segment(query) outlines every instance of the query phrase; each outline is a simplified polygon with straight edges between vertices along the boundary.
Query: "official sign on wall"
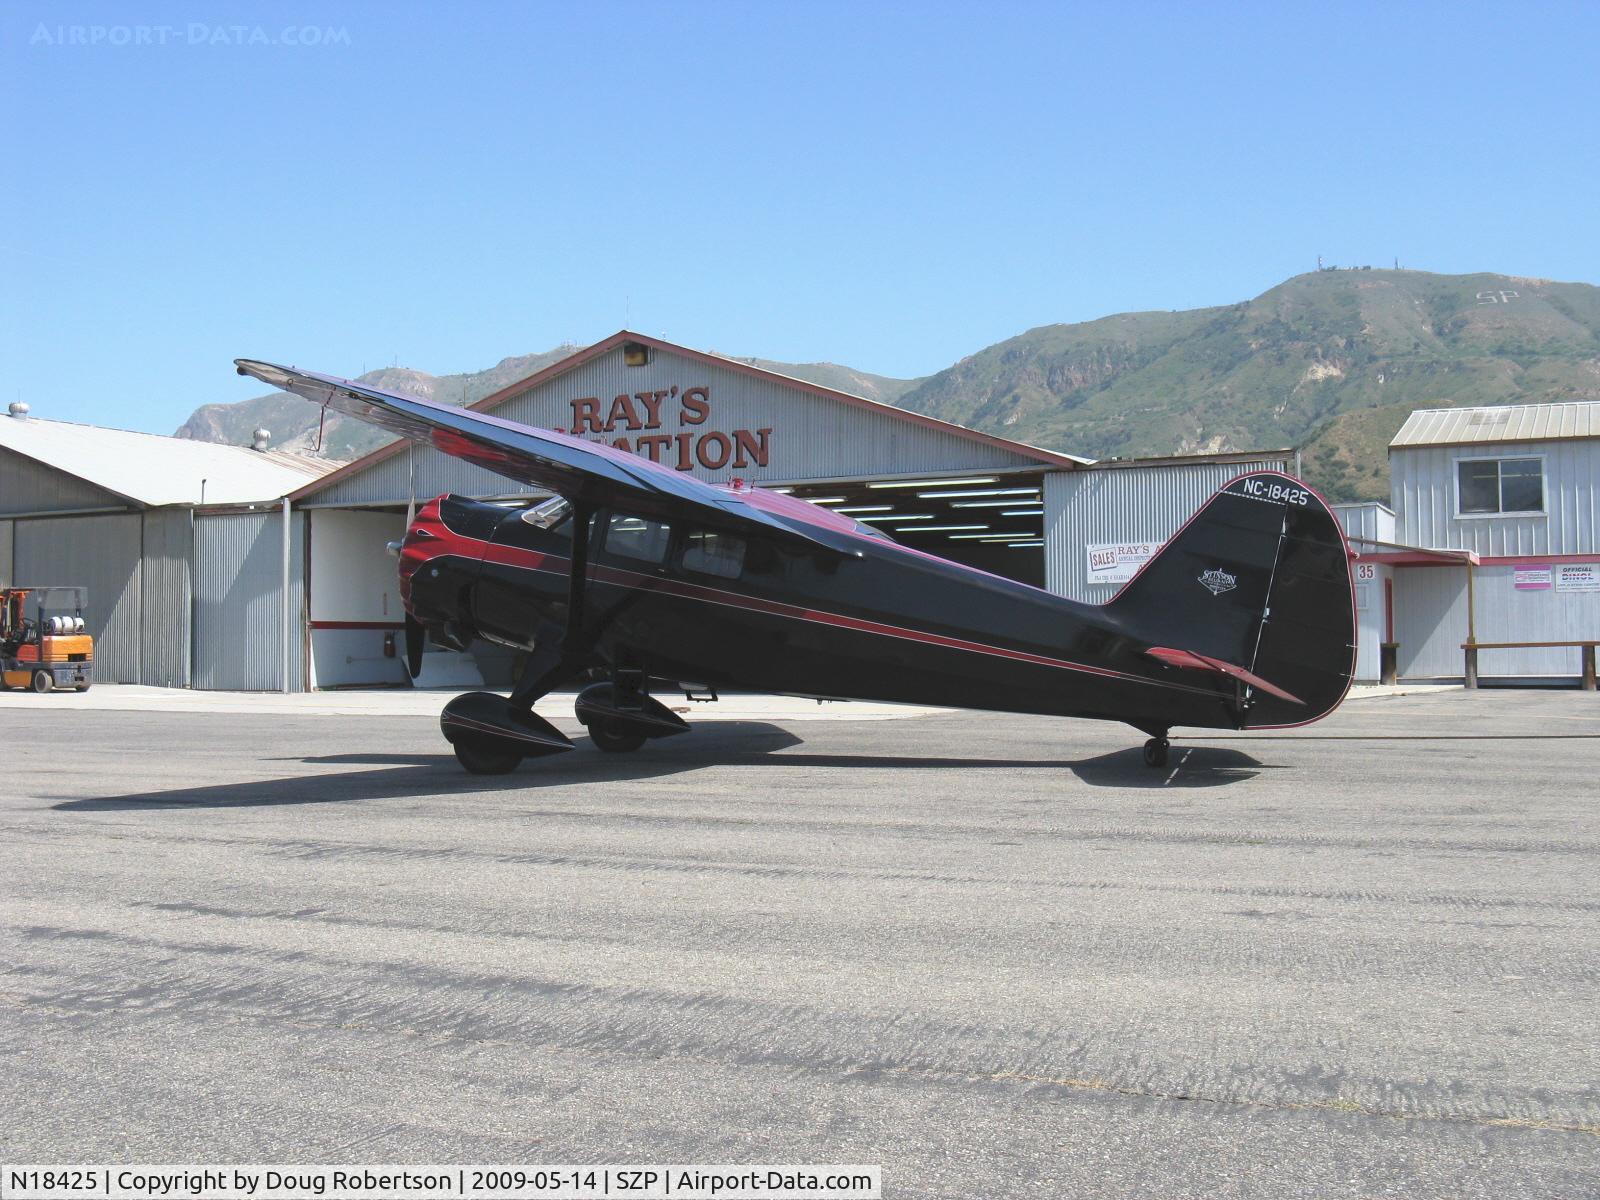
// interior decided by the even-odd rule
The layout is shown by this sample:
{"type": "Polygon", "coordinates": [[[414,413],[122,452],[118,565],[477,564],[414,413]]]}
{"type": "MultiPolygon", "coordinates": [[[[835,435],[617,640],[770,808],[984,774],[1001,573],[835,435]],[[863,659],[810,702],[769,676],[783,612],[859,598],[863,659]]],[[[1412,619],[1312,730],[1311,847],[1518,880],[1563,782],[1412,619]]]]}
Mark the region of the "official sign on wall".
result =
{"type": "Polygon", "coordinates": [[[1556,590],[1564,592],[1589,592],[1600,591],[1600,563],[1562,563],[1557,566],[1556,575],[1556,590]]]}

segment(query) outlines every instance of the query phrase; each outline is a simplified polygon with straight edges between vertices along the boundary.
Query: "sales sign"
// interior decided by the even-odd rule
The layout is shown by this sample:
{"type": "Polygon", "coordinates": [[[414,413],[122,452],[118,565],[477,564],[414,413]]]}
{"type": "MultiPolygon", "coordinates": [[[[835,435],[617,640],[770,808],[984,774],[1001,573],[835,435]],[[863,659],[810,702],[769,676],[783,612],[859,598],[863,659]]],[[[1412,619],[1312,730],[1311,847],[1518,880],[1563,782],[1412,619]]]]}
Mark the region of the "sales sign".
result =
{"type": "Polygon", "coordinates": [[[1128,582],[1144,564],[1161,549],[1163,542],[1090,544],[1086,545],[1088,582],[1092,584],[1116,584],[1128,582]]]}

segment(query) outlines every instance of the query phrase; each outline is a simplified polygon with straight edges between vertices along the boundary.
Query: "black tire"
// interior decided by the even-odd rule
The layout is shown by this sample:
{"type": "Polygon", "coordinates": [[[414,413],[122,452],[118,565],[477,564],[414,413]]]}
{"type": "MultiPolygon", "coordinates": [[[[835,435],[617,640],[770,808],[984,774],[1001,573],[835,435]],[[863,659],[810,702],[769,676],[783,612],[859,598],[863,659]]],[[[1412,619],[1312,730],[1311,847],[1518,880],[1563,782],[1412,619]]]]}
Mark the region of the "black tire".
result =
{"type": "Polygon", "coordinates": [[[503,775],[512,772],[520,763],[523,756],[514,750],[507,750],[492,744],[470,739],[461,739],[453,743],[454,752],[460,764],[468,773],[476,775],[503,775]]]}
{"type": "Polygon", "coordinates": [[[80,693],[87,692],[90,688],[92,686],[90,682],[81,682],[75,685],[75,690],[80,693]]]}
{"type": "Polygon", "coordinates": [[[54,678],[49,672],[42,670],[37,670],[32,674],[31,685],[32,689],[35,693],[42,694],[48,693],[54,689],[54,678]]]}
{"type": "Polygon", "coordinates": [[[643,735],[624,731],[611,721],[603,719],[598,719],[590,722],[586,727],[592,742],[599,750],[609,753],[624,753],[636,751],[643,745],[646,739],[643,735]]]}
{"type": "Polygon", "coordinates": [[[1155,768],[1163,768],[1168,765],[1170,744],[1166,738],[1151,738],[1144,745],[1144,761],[1147,766],[1155,768]]]}

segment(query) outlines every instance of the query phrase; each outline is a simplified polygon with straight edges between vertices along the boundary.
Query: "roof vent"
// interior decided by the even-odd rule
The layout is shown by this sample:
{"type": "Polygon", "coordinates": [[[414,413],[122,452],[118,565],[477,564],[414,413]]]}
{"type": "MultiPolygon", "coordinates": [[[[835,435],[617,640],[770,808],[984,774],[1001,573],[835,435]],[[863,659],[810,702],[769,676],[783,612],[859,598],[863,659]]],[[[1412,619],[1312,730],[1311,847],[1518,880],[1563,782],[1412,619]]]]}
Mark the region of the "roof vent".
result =
{"type": "Polygon", "coordinates": [[[251,448],[256,451],[265,451],[268,447],[271,436],[270,430],[263,428],[258,428],[253,431],[251,448]]]}
{"type": "Polygon", "coordinates": [[[10,416],[19,420],[26,419],[31,407],[24,401],[18,400],[12,402],[9,406],[8,410],[10,416]]]}

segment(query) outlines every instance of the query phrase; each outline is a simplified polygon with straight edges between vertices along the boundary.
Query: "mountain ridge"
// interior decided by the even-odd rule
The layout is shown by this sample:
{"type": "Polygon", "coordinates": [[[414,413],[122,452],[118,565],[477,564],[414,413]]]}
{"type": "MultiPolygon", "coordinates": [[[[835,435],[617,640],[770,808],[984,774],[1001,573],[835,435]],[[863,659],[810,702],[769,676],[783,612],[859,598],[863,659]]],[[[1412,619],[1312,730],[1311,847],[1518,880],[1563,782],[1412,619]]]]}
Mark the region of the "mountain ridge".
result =
{"type": "MultiPolygon", "coordinates": [[[[975,352],[923,379],[897,379],[831,363],[794,364],[747,356],[727,358],[1046,448],[1102,459],[1299,446],[1307,479],[1334,500],[1388,499],[1386,445],[1412,409],[1600,399],[1600,289],[1592,285],[1487,273],[1460,275],[1360,268],[1319,271],[1292,277],[1247,301],[1198,309],[1118,313],[1081,323],[1042,325],[975,352]]],[[[302,450],[317,445],[317,411],[281,395],[198,409],[178,435],[244,443],[258,424],[273,430],[272,446],[302,450]]],[[[506,358],[485,371],[441,376],[396,366],[366,373],[362,381],[462,403],[474,402],[569,355],[578,347],[562,346],[543,353],[506,358]]],[[[389,439],[381,432],[330,413],[321,446],[335,457],[357,457],[389,439]]]]}

